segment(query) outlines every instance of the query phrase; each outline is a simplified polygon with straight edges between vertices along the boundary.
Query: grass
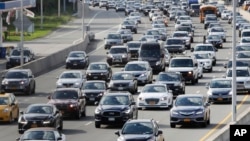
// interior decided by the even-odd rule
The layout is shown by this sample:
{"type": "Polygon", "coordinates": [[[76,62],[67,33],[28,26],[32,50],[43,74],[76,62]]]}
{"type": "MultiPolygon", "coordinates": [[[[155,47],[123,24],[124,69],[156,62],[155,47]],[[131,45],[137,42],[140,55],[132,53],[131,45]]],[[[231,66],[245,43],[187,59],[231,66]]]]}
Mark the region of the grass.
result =
{"type": "MultiPolygon", "coordinates": [[[[40,28],[41,18],[38,16],[33,19],[31,17],[30,19],[34,24],[34,31],[35,32],[31,33],[24,32],[24,40],[27,41],[28,41],[43,37],[49,34],[60,26],[60,25],[65,24],[72,19],[72,16],[68,14],[63,14],[65,15],[61,15],[61,17],[59,17],[56,15],[48,16],[44,16],[43,24],[43,28],[42,29],[40,28]]],[[[15,31],[15,27],[11,25],[12,26],[8,26],[8,35],[7,39],[3,39],[6,41],[20,41],[20,32],[16,33],[15,31]]]]}

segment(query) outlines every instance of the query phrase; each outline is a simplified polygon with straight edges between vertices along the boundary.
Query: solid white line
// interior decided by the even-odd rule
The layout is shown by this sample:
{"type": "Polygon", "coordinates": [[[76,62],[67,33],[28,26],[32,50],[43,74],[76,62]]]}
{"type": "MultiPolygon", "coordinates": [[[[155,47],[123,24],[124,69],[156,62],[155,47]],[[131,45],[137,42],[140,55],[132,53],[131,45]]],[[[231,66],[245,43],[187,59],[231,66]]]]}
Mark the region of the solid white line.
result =
{"type": "Polygon", "coordinates": [[[86,126],[92,124],[92,122],[89,122],[85,124],[86,126]]]}
{"type": "Polygon", "coordinates": [[[101,13],[101,11],[97,13],[91,18],[92,19],[88,22],[87,26],[91,25],[90,24],[91,22],[92,24],[92,22],[99,13],[101,13]]]}

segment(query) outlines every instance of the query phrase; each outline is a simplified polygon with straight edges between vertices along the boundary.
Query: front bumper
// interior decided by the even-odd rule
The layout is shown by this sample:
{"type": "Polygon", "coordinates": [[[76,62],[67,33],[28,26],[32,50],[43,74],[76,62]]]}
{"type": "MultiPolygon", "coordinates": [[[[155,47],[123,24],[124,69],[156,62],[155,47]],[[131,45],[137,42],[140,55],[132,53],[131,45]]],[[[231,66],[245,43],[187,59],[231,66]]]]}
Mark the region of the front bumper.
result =
{"type": "Polygon", "coordinates": [[[27,85],[28,86],[24,85],[15,85],[11,86],[7,85],[1,85],[1,89],[5,91],[6,92],[11,92],[9,93],[14,92],[16,92],[25,93],[29,91],[29,86],[27,85]]]}
{"type": "Polygon", "coordinates": [[[153,99],[146,99],[144,100],[138,100],[137,103],[138,103],[137,106],[139,108],[168,108],[169,106],[167,102],[167,100],[153,99]]]}
{"type": "Polygon", "coordinates": [[[203,115],[193,115],[192,117],[188,116],[182,116],[184,115],[177,116],[173,116],[173,114],[170,118],[170,123],[182,125],[198,124],[204,123],[205,121],[205,119],[203,115]]]}
{"type": "Polygon", "coordinates": [[[209,101],[212,102],[228,102],[232,101],[232,95],[209,95],[209,101]]]}

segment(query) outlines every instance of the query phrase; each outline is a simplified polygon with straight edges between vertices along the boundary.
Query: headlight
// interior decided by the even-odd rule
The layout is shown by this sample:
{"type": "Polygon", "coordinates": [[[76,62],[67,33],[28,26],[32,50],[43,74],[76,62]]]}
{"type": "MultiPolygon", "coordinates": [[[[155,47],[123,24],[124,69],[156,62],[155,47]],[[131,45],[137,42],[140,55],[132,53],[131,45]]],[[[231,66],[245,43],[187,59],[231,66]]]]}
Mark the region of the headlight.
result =
{"type": "Polygon", "coordinates": [[[161,63],[162,62],[158,61],[157,60],[156,65],[160,65],[161,63]]]}
{"type": "Polygon", "coordinates": [[[127,114],[128,114],[132,111],[131,110],[129,107],[127,110],[126,108],[123,112],[127,114]]]}
{"type": "Polygon", "coordinates": [[[66,63],[69,63],[71,61],[68,59],[66,59],[66,63]]]}
{"type": "Polygon", "coordinates": [[[182,86],[182,83],[174,83],[174,86],[182,86]]]}
{"type": "Polygon", "coordinates": [[[83,60],[80,60],[80,62],[85,62],[85,59],[81,59],[83,60]]]}
{"type": "Polygon", "coordinates": [[[126,26],[122,25],[121,28],[126,28],[126,26]]]}
{"type": "Polygon", "coordinates": [[[9,112],[11,110],[8,108],[6,108],[2,111],[5,113],[9,112]]]}
{"type": "Polygon", "coordinates": [[[77,107],[79,105],[77,103],[73,103],[69,105],[70,108],[77,107]]]}
{"type": "Polygon", "coordinates": [[[43,124],[50,124],[52,122],[49,120],[45,120],[47,121],[43,121],[43,124]]]}
{"type": "Polygon", "coordinates": [[[212,93],[213,92],[209,91],[208,90],[207,95],[212,95],[212,93]]]}
{"type": "Polygon", "coordinates": [[[57,82],[57,86],[62,86],[63,84],[61,82],[57,82]]]}
{"type": "Polygon", "coordinates": [[[28,122],[22,117],[20,117],[18,122],[22,124],[27,124],[28,122]]]}
{"type": "Polygon", "coordinates": [[[204,112],[204,110],[199,110],[201,111],[197,111],[196,114],[197,115],[205,113],[204,112]]]}
{"type": "Polygon", "coordinates": [[[171,111],[171,114],[173,115],[177,115],[180,114],[176,111],[171,111]]]}
{"type": "Polygon", "coordinates": [[[112,87],[113,86],[113,82],[112,81],[109,83],[109,87],[112,87]]]}
{"type": "Polygon", "coordinates": [[[194,73],[191,71],[189,71],[188,74],[191,75],[194,73]]]}
{"type": "Polygon", "coordinates": [[[75,83],[73,84],[77,86],[81,84],[79,82],[75,82],[75,83]]]}
{"type": "Polygon", "coordinates": [[[127,56],[128,55],[124,54],[123,53],[122,58],[127,58],[127,56]]]}
{"type": "Polygon", "coordinates": [[[101,109],[97,108],[95,110],[95,114],[100,114],[101,113],[101,109]]]}
{"type": "Polygon", "coordinates": [[[2,80],[2,85],[8,85],[8,81],[4,80],[3,82],[2,80]]]}
{"type": "Polygon", "coordinates": [[[147,76],[146,73],[144,73],[139,76],[140,77],[146,77],[147,76]]]}
{"type": "Polygon", "coordinates": [[[91,76],[91,73],[87,73],[87,75],[91,76]]]}
{"type": "Polygon", "coordinates": [[[163,97],[162,96],[161,101],[163,101],[167,100],[167,97],[163,97]]]}
{"type": "Polygon", "coordinates": [[[29,81],[25,80],[23,80],[19,82],[21,83],[19,84],[23,85],[27,83],[29,81]]]}
{"type": "Polygon", "coordinates": [[[231,91],[230,90],[229,95],[232,95],[234,93],[231,91]]]}

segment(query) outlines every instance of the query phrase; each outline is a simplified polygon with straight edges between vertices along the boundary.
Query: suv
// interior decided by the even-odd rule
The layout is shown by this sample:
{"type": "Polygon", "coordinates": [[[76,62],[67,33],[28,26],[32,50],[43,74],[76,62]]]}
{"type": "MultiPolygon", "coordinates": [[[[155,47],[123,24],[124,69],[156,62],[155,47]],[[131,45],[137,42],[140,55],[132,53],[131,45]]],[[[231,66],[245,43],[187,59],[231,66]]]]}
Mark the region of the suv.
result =
{"type": "MultiPolygon", "coordinates": [[[[21,48],[16,48],[11,51],[9,56],[6,56],[7,61],[6,64],[6,69],[13,68],[11,67],[19,66],[21,63],[21,48]]],[[[35,55],[33,51],[31,49],[27,48],[23,48],[23,63],[27,63],[35,59],[35,55]]]]}
{"type": "Polygon", "coordinates": [[[191,81],[192,84],[198,83],[199,72],[197,60],[196,59],[189,56],[184,56],[182,57],[175,57],[170,60],[169,69],[167,69],[171,72],[180,72],[186,81],[191,81]]]}
{"type": "Polygon", "coordinates": [[[129,50],[127,46],[112,46],[109,51],[108,53],[107,51],[107,60],[106,60],[109,65],[111,66],[117,64],[125,64],[131,60],[131,55],[129,50]]]}
{"type": "Polygon", "coordinates": [[[110,92],[102,96],[99,104],[96,108],[94,114],[95,112],[95,126],[96,128],[100,128],[101,126],[101,124],[124,124],[127,120],[132,119],[137,119],[138,115],[138,110],[136,106],[136,103],[132,95],[128,92],[110,92]]]}
{"type": "Polygon", "coordinates": [[[47,103],[52,104],[53,104],[58,108],[56,109],[60,110],[64,118],[65,117],[73,117],[77,119],[79,119],[83,116],[84,118],[86,115],[86,102],[85,98],[82,93],[82,91],[78,88],[57,88],[49,97],[48,95],[49,102],[47,103]]]}
{"type": "Polygon", "coordinates": [[[105,40],[104,47],[105,49],[109,49],[112,47],[110,46],[117,45],[123,45],[123,40],[121,34],[117,33],[108,33],[106,37],[106,38],[103,39],[105,40]]]}
{"type": "Polygon", "coordinates": [[[2,77],[3,81],[2,79],[1,91],[2,89],[3,91],[13,93],[13,92],[17,93],[19,92],[24,93],[29,95],[34,94],[35,94],[36,82],[33,74],[31,70],[29,69],[10,69],[12,70],[8,70],[2,77]]]}

